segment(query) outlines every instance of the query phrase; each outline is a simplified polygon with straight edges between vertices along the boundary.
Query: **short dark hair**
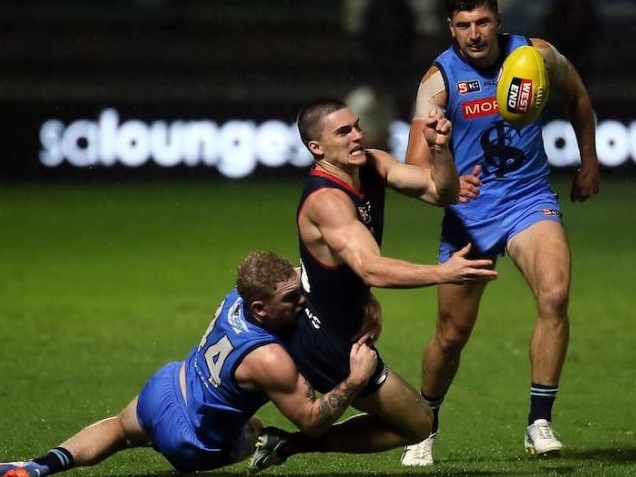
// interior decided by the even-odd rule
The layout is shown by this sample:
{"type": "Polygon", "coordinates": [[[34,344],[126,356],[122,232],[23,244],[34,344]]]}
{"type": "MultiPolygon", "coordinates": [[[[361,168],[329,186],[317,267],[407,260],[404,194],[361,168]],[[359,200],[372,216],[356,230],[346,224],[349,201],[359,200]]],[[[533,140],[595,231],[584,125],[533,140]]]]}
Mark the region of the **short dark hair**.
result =
{"type": "Polygon", "coordinates": [[[237,269],[236,288],[243,299],[248,305],[255,300],[268,300],[274,295],[279,285],[290,280],[296,273],[293,265],[285,258],[273,252],[267,251],[257,251],[249,254],[242,260],[237,269]]]}
{"type": "Polygon", "coordinates": [[[307,146],[310,141],[318,139],[320,135],[320,123],[323,117],[341,109],[348,107],[346,103],[338,99],[330,98],[322,98],[313,101],[304,106],[299,113],[297,117],[297,124],[302,142],[307,146]]]}
{"type": "Polygon", "coordinates": [[[454,13],[460,11],[470,11],[481,6],[485,5],[490,9],[495,12],[499,12],[498,1],[496,0],[446,0],[446,5],[448,18],[452,18],[454,13]]]}

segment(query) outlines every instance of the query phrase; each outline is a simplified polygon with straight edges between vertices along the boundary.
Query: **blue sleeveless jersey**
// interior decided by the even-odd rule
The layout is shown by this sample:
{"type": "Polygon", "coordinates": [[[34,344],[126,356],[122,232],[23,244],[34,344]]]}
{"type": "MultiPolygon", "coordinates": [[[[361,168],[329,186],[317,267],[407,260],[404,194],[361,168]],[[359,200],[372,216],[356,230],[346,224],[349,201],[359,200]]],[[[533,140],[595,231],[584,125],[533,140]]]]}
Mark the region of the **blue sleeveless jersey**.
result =
{"type": "Polygon", "coordinates": [[[242,299],[235,289],[226,296],[199,345],[190,352],[185,362],[188,414],[197,435],[204,442],[233,442],[240,436],[242,428],[253,414],[270,399],[263,391],[247,391],[240,388],[234,377],[234,372],[247,354],[256,348],[271,343],[279,343],[278,338],[246,317],[242,299]]]}
{"type": "Polygon", "coordinates": [[[499,113],[496,100],[496,87],[499,70],[505,58],[514,50],[521,46],[531,44],[527,37],[500,33],[499,38],[502,55],[498,63],[488,70],[479,69],[464,60],[455,44],[438,56],[434,63],[440,70],[443,76],[448,97],[446,116],[453,124],[451,147],[460,174],[469,174],[476,165],[482,165],[481,179],[483,184],[478,199],[466,203],[450,206],[455,212],[473,220],[478,220],[496,215],[506,209],[506,202],[525,196],[539,185],[543,186],[547,183],[550,170],[543,145],[540,119],[518,130],[505,121],[499,113]]]}

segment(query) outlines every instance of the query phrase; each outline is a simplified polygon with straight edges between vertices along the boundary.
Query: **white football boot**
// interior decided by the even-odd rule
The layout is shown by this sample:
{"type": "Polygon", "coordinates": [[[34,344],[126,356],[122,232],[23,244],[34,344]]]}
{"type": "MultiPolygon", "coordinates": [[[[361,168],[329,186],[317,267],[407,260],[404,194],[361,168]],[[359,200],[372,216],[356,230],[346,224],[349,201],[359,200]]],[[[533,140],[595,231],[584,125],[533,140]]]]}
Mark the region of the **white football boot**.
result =
{"type": "Polygon", "coordinates": [[[537,419],[534,423],[527,427],[524,442],[526,452],[532,455],[547,456],[557,456],[562,454],[564,446],[558,439],[551,426],[551,423],[544,419],[537,419]]]}
{"type": "Polygon", "coordinates": [[[433,447],[436,435],[437,434],[433,433],[423,441],[419,443],[411,445],[405,447],[402,454],[401,460],[402,466],[430,466],[434,464],[433,455],[433,447]]]}

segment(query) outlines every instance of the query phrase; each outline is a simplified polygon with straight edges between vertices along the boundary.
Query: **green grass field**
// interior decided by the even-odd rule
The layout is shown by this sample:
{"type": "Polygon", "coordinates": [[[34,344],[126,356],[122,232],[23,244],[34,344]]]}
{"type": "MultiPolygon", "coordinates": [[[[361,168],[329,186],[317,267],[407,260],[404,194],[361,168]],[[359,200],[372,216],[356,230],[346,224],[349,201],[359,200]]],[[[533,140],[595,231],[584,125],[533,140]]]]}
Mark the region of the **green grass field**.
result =
{"type": "MultiPolygon", "coordinates": [[[[41,454],[90,422],[118,412],[136,393],[149,375],[164,362],[182,357],[197,343],[220,299],[233,285],[235,266],[244,255],[255,249],[272,249],[297,260],[294,212],[302,181],[283,181],[1,185],[0,195],[0,461],[23,459],[41,454]]],[[[293,457],[285,466],[266,471],[263,475],[494,476],[636,476],[636,341],[634,299],[636,280],[636,177],[615,175],[605,181],[602,194],[583,205],[568,202],[568,182],[558,177],[554,186],[561,195],[573,252],[573,281],[571,301],[572,338],[555,413],[555,426],[568,448],[562,459],[538,460],[524,455],[522,441],[528,404],[529,374],[527,344],[534,315],[533,303],[524,282],[507,258],[500,262],[500,279],[489,286],[475,333],[463,356],[463,365],[441,413],[442,426],[436,449],[437,465],[421,470],[404,469],[399,464],[400,450],[369,456],[318,454],[293,457]]],[[[384,306],[385,328],[378,347],[389,365],[418,387],[421,347],[434,331],[435,289],[415,290],[376,290],[384,306]]],[[[384,253],[421,262],[435,262],[440,211],[391,193],[388,198],[384,253]]],[[[118,455],[96,467],[72,471],[70,475],[160,475],[172,472],[166,461],[149,449],[140,449],[118,455]]],[[[291,430],[291,426],[269,404],[258,415],[268,422],[291,430]]],[[[232,466],[213,475],[243,475],[245,463],[232,466]]]]}

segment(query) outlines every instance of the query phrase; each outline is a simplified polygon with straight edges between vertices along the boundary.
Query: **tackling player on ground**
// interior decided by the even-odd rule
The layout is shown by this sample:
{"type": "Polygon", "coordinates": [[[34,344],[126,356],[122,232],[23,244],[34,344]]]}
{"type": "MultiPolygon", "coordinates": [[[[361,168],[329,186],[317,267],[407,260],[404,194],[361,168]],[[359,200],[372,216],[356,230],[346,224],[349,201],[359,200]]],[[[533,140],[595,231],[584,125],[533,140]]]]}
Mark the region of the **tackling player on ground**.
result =
{"type": "MultiPolygon", "coordinates": [[[[256,252],[244,258],[237,271],[236,288],[225,297],[198,346],[193,347],[186,360],[168,363],[151,377],[138,395],[117,415],[97,422],[85,428],[44,455],[26,462],[0,464],[0,477],[43,477],[76,467],[95,465],[119,451],[131,448],[151,446],[163,455],[181,473],[213,470],[241,461],[251,454],[262,425],[253,414],[270,399],[285,416],[307,435],[319,435],[338,419],[351,402],[365,387],[378,362],[377,354],[364,335],[349,346],[350,373],[330,391],[319,397],[304,377],[300,374],[281,341],[295,326],[305,302],[297,272],[289,261],[271,252],[256,252]]],[[[365,309],[377,322],[379,310],[370,302],[365,309]]]]}

